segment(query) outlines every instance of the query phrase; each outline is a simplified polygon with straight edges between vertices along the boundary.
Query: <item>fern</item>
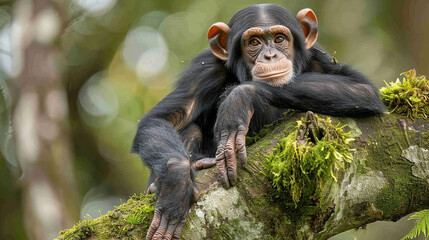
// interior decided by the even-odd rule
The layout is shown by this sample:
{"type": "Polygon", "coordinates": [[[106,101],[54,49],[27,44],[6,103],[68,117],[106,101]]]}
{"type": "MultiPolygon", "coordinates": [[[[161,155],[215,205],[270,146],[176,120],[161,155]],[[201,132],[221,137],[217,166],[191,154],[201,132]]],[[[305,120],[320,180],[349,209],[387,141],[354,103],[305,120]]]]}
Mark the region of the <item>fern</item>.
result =
{"type": "Polygon", "coordinates": [[[421,211],[417,212],[410,216],[409,220],[414,219],[418,220],[418,221],[412,230],[405,236],[400,240],[402,240],[415,238],[421,234],[422,233],[428,240],[429,234],[429,209],[426,209],[421,211]]]}

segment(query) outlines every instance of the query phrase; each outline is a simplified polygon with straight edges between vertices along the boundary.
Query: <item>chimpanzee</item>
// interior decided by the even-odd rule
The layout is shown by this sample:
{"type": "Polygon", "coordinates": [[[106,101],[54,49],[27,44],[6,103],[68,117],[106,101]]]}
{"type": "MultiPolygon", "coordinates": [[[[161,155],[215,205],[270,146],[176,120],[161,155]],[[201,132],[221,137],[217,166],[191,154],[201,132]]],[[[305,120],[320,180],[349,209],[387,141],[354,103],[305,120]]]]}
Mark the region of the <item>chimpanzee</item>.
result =
{"type": "Polygon", "coordinates": [[[316,43],[318,34],[316,16],[311,9],[303,9],[295,16],[288,10],[277,5],[265,4],[250,6],[236,13],[228,24],[219,22],[212,25],[208,31],[209,49],[202,52],[193,59],[189,67],[182,73],[174,91],[169,94],[141,119],[131,151],[138,154],[151,171],[146,191],[158,193],[154,217],[146,239],[171,238],[180,238],[183,225],[188,211],[194,199],[194,170],[217,165],[218,179],[226,189],[237,181],[236,167],[237,163],[236,152],[238,152],[238,162],[246,163],[245,135],[249,132],[257,132],[265,125],[281,117],[285,109],[310,110],[319,113],[338,116],[352,116],[359,117],[379,114],[384,111],[384,107],[378,96],[378,91],[365,76],[346,65],[333,62],[332,57],[316,43]]]}

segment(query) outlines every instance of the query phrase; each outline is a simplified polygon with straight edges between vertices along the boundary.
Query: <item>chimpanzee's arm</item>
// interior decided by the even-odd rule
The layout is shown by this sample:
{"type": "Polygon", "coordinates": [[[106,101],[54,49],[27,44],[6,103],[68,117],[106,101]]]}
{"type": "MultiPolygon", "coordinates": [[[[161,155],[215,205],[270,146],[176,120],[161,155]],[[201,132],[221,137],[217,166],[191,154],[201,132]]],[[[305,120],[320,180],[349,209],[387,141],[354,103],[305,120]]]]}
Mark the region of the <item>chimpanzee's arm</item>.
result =
{"type": "Polygon", "coordinates": [[[189,154],[183,145],[179,132],[194,121],[204,110],[214,108],[224,87],[225,74],[223,64],[219,64],[219,61],[206,51],[195,59],[181,77],[175,90],[168,95],[143,117],[139,123],[137,132],[131,151],[138,154],[146,165],[150,168],[152,178],[156,179],[157,199],[154,218],[148,232],[147,238],[158,237],[180,237],[181,230],[188,211],[193,201],[194,191],[193,176],[189,154]]]}
{"type": "Polygon", "coordinates": [[[235,152],[238,151],[238,160],[244,163],[247,159],[244,140],[251,119],[254,113],[263,114],[271,106],[296,109],[305,111],[309,110],[319,113],[338,116],[355,116],[359,117],[380,114],[385,110],[384,105],[379,99],[377,90],[366,77],[344,65],[337,64],[331,67],[332,73],[328,74],[312,72],[303,73],[295,77],[294,81],[279,87],[272,86],[262,82],[250,82],[238,86],[232,90],[219,107],[217,121],[215,127],[216,137],[219,143],[216,155],[219,181],[227,187],[236,181],[236,159],[235,152]]]}
{"type": "Polygon", "coordinates": [[[259,84],[253,85],[258,89],[257,92],[273,106],[284,108],[291,108],[301,110],[309,110],[320,113],[337,116],[343,116],[360,117],[378,114],[382,113],[386,109],[379,98],[378,93],[374,86],[362,76],[362,78],[356,78],[352,75],[347,76],[332,74],[310,73],[303,73],[295,78],[294,82],[287,84],[280,88],[259,84]]]}

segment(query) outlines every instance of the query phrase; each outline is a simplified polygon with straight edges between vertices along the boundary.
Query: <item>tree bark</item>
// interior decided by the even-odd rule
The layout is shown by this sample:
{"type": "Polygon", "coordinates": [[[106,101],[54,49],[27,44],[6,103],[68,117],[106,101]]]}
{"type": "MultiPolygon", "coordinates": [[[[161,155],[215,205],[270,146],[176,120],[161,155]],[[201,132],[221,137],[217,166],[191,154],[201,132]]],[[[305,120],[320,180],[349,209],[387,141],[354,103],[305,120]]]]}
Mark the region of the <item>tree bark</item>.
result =
{"type": "Polygon", "coordinates": [[[188,220],[188,227],[184,234],[184,239],[218,239],[220,235],[235,239],[245,236],[249,239],[325,239],[347,230],[364,226],[369,223],[380,220],[396,220],[412,212],[429,207],[429,123],[426,119],[413,121],[392,115],[362,119],[338,118],[334,120],[348,125],[345,129],[350,131],[356,140],[352,143],[353,159],[343,174],[339,174],[338,182],[325,186],[321,197],[330,205],[320,208],[313,206],[285,207],[285,204],[270,197],[274,190],[269,180],[262,174],[265,157],[276,145],[278,141],[288,135],[301,115],[298,115],[287,120],[260,141],[248,148],[249,161],[245,169],[241,169],[237,186],[227,190],[217,187],[214,171],[208,171],[198,178],[200,188],[208,185],[204,189],[207,193],[194,207],[188,220]]]}
{"type": "MultiPolygon", "coordinates": [[[[190,211],[183,234],[181,239],[254,239],[325,239],[352,228],[362,227],[369,223],[380,220],[396,220],[410,213],[429,207],[429,121],[420,119],[414,121],[394,115],[361,119],[341,118],[333,118],[332,121],[347,124],[345,130],[350,131],[355,139],[352,143],[353,160],[343,173],[338,173],[338,182],[333,181],[324,185],[321,197],[326,206],[306,205],[298,205],[298,207],[275,198],[273,194],[275,190],[263,173],[263,164],[266,155],[272,151],[280,140],[296,129],[296,122],[304,115],[296,114],[288,117],[271,132],[247,149],[249,159],[246,166],[239,169],[239,179],[237,185],[229,189],[224,189],[218,185],[216,178],[216,169],[211,169],[200,172],[197,178],[197,182],[200,198],[190,211]]],[[[146,230],[142,228],[132,228],[127,236],[143,237],[146,230]]],[[[124,225],[128,224],[124,215],[124,225]]],[[[92,235],[98,235],[95,231],[92,235]]]]}

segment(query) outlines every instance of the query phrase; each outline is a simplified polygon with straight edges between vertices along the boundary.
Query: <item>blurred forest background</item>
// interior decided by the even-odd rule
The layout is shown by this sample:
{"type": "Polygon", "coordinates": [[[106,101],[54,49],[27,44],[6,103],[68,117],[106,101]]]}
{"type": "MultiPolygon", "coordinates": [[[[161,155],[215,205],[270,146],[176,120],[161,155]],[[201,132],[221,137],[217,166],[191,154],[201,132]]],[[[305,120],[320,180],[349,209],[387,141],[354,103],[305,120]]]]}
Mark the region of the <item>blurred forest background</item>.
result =
{"type": "MultiPolygon", "coordinates": [[[[196,54],[208,47],[206,36],[208,28],[215,22],[222,21],[227,23],[236,11],[261,1],[191,0],[172,1],[148,0],[0,0],[0,217],[0,239],[51,239],[56,237],[59,230],[70,227],[79,219],[105,213],[130,195],[144,191],[148,172],[137,156],[129,153],[138,120],[172,89],[176,77],[196,54]]],[[[271,1],[285,7],[296,13],[303,8],[312,8],[319,18],[319,43],[341,62],[350,64],[369,76],[378,87],[384,86],[383,80],[394,81],[400,73],[414,67],[419,74],[429,74],[429,0],[381,0],[325,0],[280,1],[271,1]]],[[[356,233],[357,239],[399,239],[414,225],[406,221],[396,225],[387,224],[387,228],[377,227],[356,233]]],[[[353,239],[353,233],[347,233],[335,239],[353,239]]]]}

